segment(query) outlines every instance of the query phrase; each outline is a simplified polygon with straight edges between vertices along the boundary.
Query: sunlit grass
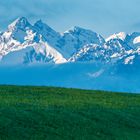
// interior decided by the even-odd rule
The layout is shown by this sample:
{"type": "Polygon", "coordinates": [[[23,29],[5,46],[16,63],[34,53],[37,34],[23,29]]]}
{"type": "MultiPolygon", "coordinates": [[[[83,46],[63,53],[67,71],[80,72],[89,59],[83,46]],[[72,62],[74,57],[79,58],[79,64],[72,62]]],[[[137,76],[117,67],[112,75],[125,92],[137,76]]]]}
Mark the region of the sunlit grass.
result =
{"type": "Polygon", "coordinates": [[[136,94],[117,93],[106,92],[100,91],[95,91],[72,89],[57,88],[49,87],[27,87],[5,86],[0,86],[0,139],[4,140],[7,139],[14,140],[27,139],[25,140],[31,139],[36,140],[40,139],[57,140],[101,140],[140,140],[140,95],[136,94]]]}

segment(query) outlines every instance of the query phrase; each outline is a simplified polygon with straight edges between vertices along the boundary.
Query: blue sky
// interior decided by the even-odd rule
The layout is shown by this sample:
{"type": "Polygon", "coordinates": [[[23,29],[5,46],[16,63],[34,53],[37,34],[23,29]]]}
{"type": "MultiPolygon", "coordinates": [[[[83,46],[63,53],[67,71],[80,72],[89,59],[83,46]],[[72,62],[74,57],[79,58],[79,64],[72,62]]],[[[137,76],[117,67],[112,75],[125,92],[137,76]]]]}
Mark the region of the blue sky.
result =
{"type": "Polygon", "coordinates": [[[49,25],[58,31],[62,32],[75,25],[90,29],[99,33],[105,37],[113,33],[121,31],[130,32],[136,31],[140,31],[140,0],[1,0],[0,3],[0,30],[2,30],[6,29],[7,25],[13,21],[15,19],[22,16],[27,17],[30,22],[32,23],[39,19],[41,19],[49,25]]]}

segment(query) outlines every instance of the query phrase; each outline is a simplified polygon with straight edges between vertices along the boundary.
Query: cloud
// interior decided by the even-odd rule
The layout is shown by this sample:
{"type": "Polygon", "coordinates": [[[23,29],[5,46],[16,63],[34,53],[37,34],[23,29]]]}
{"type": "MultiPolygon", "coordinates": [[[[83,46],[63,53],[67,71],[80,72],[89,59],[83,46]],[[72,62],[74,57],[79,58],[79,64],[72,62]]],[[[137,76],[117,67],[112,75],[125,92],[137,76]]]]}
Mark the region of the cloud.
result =
{"type": "Polygon", "coordinates": [[[96,78],[103,74],[104,73],[104,69],[102,69],[98,71],[93,73],[88,73],[88,76],[92,78],[96,78]]]}

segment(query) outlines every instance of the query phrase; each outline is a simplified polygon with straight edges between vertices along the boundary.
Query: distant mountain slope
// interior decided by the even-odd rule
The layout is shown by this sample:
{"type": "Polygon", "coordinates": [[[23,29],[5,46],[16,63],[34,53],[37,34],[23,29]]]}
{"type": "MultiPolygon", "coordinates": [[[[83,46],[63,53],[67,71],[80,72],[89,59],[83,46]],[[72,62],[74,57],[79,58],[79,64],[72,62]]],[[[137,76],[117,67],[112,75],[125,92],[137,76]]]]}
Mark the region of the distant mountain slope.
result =
{"type": "MultiPolygon", "coordinates": [[[[1,63],[6,63],[6,60],[12,64],[16,64],[16,62],[23,64],[46,63],[52,63],[57,64],[71,62],[93,62],[112,63],[123,62],[124,64],[128,64],[129,58],[132,59],[131,54],[136,54],[140,47],[140,33],[136,32],[129,34],[122,32],[112,35],[106,39],[105,39],[100,35],[90,30],[85,29],[76,26],[68,30],[63,33],[59,33],[54,30],[46,24],[41,21],[42,20],[37,21],[34,25],[31,25],[25,17],[21,17],[23,18],[19,18],[9,25],[7,31],[0,34],[0,55],[1,63]],[[14,59],[8,60],[13,55],[14,55],[14,59]],[[13,61],[16,59],[22,61],[13,61]],[[127,60],[124,62],[125,57],[127,60]],[[21,56],[18,54],[22,54],[21,56]]],[[[140,55],[137,53],[137,57],[140,55]]]]}
{"type": "MultiPolygon", "coordinates": [[[[7,31],[1,33],[0,38],[0,55],[1,59],[11,52],[22,51],[22,49],[29,47],[33,47],[35,56],[34,54],[34,56],[29,52],[27,53],[32,55],[28,57],[35,57],[35,58],[32,58],[32,60],[36,61],[36,57],[37,56],[41,58],[44,57],[41,61],[41,63],[43,59],[44,63],[50,62],[57,63],[62,63],[66,62],[69,58],[81,48],[85,45],[90,43],[103,44],[105,43],[105,40],[99,35],[89,30],[84,29],[79,27],[73,27],[75,28],[69,30],[62,34],[59,33],[55,31],[46,24],[41,21],[41,20],[37,21],[34,25],[31,25],[26,18],[22,17],[23,18],[19,18],[9,25],[7,31]],[[40,50],[41,50],[40,54],[38,54],[37,50],[40,50]],[[41,49],[44,48],[44,50],[41,49]],[[52,51],[49,50],[54,50],[52,51]],[[54,53],[55,50],[55,55],[54,53]],[[37,45],[37,49],[36,48],[37,45]]],[[[33,61],[29,61],[28,63],[34,62],[33,61]]],[[[20,59],[22,58],[18,58],[16,59],[20,59]]]]}
{"type": "Polygon", "coordinates": [[[66,60],[56,49],[49,45],[50,42],[47,42],[47,41],[46,37],[49,41],[49,37],[51,38],[59,36],[59,34],[55,32],[55,31],[44,24],[40,21],[38,22],[33,26],[28,22],[26,18],[19,18],[10,25],[8,26],[8,30],[5,32],[1,34],[1,39],[0,43],[1,47],[0,53],[2,58],[3,57],[5,59],[4,57],[8,57],[6,55],[12,52],[13,56],[14,54],[18,57],[14,59],[22,60],[24,60],[19,63],[24,63],[26,60],[26,63],[29,63],[38,61],[43,62],[41,61],[48,62],[59,63],[66,62],[66,60]],[[24,54],[23,54],[23,49],[28,48],[28,47],[32,47],[32,52],[29,48],[28,50],[29,51],[24,54]],[[19,55],[19,53],[22,53],[23,55],[22,56],[18,55],[16,55],[17,51],[19,55]],[[47,38],[46,36],[44,35],[47,35],[47,38]],[[21,57],[23,58],[18,58],[21,57]]]}
{"type": "Polygon", "coordinates": [[[127,64],[129,65],[124,65],[123,63],[111,64],[93,63],[85,63],[81,62],[83,63],[68,63],[56,65],[50,64],[46,65],[42,64],[34,65],[22,66],[24,65],[5,66],[1,66],[0,69],[0,84],[21,85],[42,85],[46,86],[67,87],[71,88],[92,89],[103,90],[114,91],[123,92],[140,93],[140,85],[139,81],[140,77],[140,70],[139,72],[140,67],[139,65],[135,63],[133,65],[127,64]]]}
{"type": "Polygon", "coordinates": [[[40,20],[35,23],[34,25],[30,24],[26,18],[22,17],[23,18],[19,18],[9,25],[7,31],[0,33],[0,84],[12,84],[35,85],[46,85],[68,87],[72,87],[88,89],[97,89],[117,91],[132,92],[140,92],[140,83],[139,85],[140,73],[139,71],[140,67],[140,33],[136,32],[129,34],[122,32],[114,34],[109,37],[105,39],[100,35],[90,30],[85,29],[76,26],[68,30],[63,33],[59,33],[40,20]]]}

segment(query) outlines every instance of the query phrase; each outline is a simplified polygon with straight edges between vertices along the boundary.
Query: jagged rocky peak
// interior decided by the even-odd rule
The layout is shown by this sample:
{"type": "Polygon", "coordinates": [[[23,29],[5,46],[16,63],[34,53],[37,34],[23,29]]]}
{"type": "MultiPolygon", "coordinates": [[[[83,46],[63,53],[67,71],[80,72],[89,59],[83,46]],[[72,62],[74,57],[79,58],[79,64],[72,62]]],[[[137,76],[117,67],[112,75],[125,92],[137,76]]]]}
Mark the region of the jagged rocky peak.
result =
{"type": "Polygon", "coordinates": [[[63,33],[60,40],[59,41],[59,45],[62,51],[65,52],[64,54],[67,59],[68,59],[73,55],[79,51],[82,47],[88,44],[94,44],[103,45],[105,42],[104,38],[100,35],[90,30],[86,29],[76,26],[73,27],[63,33]]]}
{"type": "Polygon", "coordinates": [[[63,37],[64,38],[68,40],[72,39],[71,40],[74,42],[79,44],[76,46],[82,47],[87,44],[91,44],[89,43],[103,45],[105,42],[104,38],[102,36],[91,30],[82,28],[77,26],[75,26],[73,27],[68,30],[64,32],[63,37]]]}
{"type": "Polygon", "coordinates": [[[61,37],[59,36],[61,35],[45,23],[43,22],[41,21],[43,20],[39,20],[34,24],[34,28],[38,31],[37,32],[43,36],[47,41],[51,42],[49,38],[52,38],[50,37],[55,38],[61,37]]]}
{"type": "MultiPolygon", "coordinates": [[[[0,37],[0,53],[1,58],[6,56],[8,54],[13,52],[13,54],[20,50],[24,56],[25,51],[22,51],[24,48],[29,54],[30,58],[36,61],[52,62],[57,63],[62,63],[67,62],[67,60],[74,62],[80,61],[85,62],[103,61],[104,62],[115,62],[122,58],[127,57],[130,53],[134,54],[135,50],[137,52],[137,49],[140,48],[140,33],[136,32],[129,34],[122,32],[114,34],[105,40],[101,35],[91,30],[82,28],[77,26],[73,27],[61,34],[56,31],[41,20],[39,20],[32,26],[25,17],[17,18],[13,23],[8,26],[8,30],[2,33],[0,37]],[[30,52],[29,46],[35,53],[30,52]]],[[[139,53],[136,53],[136,57],[140,55],[139,53]]],[[[19,58],[23,56],[18,55],[19,58]]],[[[31,62],[33,61],[28,61],[31,62]]]]}
{"type": "Polygon", "coordinates": [[[122,39],[120,40],[124,41],[127,35],[125,32],[118,32],[120,33],[116,33],[110,36],[106,39],[106,42],[110,41],[112,39],[122,39]]]}
{"type": "Polygon", "coordinates": [[[54,30],[45,23],[41,21],[43,20],[37,20],[39,21],[35,22],[34,26],[40,30],[52,30],[50,31],[54,30]]]}
{"type": "Polygon", "coordinates": [[[127,43],[135,49],[138,47],[140,47],[140,32],[134,32],[132,33],[127,35],[126,39],[125,40],[127,43]]]}
{"type": "Polygon", "coordinates": [[[25,17],[21,17],[21,18],[16,19],[13,23],[8,26],[8,30],[12,31],[18,28],[21,29],[25,30],[27,27],[31,27],[31,25],[25,17]]]}
{"type": "MultiPolygon", "coordinates": [[[[67,31],[65,32],[70,33],[78,33],[87,31],[88,30],[78,26],[74,26],[72,27],[67,31]]],[[[89,29],[88,31],[90,31],[89,29]]]]}
{"type": "Polygon", "coordinates": [[[76,62],[78,61],[83,62],[93,62],[98,61],[102,62],[100,61],[104,62],[106,61],[107,63],[107,59],[110,57],[107,58],[106,53],[105,55],[106,51],[105,48],[108,46],[103,45],[105,46],[101,46],[96,44],[87,44],[89,45],[85,45],[82,49],[81,47],[81,51],[80,49],[79,52],[73,55],[69,60],[69,61],[76,62]]]}
{"type": "Polygon", "coordinates": [[[106,42],[106,45],[113,49],[115,49],[115,48],[119,50],[119,49],[124,50],[129,50],[133,48],[130,46],[124,41],[123,40],[114,38],[115,39],[110,39],[110,40],[106,42]]]}
{"type": "MultiPolygon", "coordinates": [[[[96,43],[98,43],[96,44],[101,43],[103,43],[101,44],[105,43],[105,41],[103,37],[95,32],[91,30],[82,28],[83,27],[75,26],[73,27],[68,30],[64,32],[64,36],[66,34],[70,34],[74,36],[83,36],[88,39],[91,40],[93,40],[94,38],[95,42],[96,43]]],[[[93,43],[92,41],[91,43],[93,43]]]]}
{"type": "Polygon", "coordinates": [[[72,27],[64,33],[78,33],[87,32],[92,33],[94,32],[88,29],[85,29],[81,27],[77,26],[74,26],[72,27]]]}

